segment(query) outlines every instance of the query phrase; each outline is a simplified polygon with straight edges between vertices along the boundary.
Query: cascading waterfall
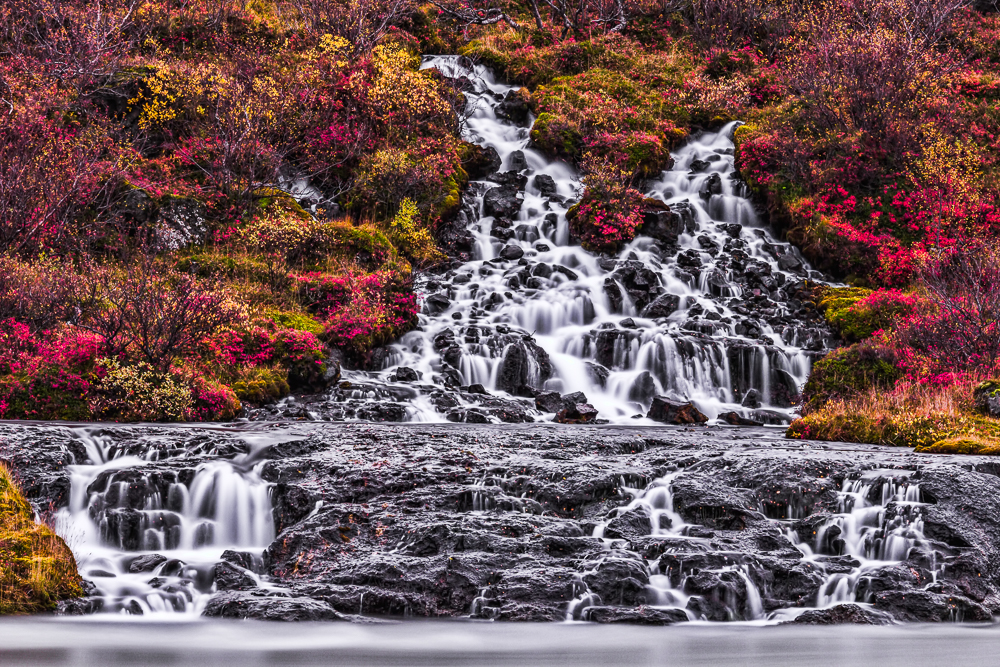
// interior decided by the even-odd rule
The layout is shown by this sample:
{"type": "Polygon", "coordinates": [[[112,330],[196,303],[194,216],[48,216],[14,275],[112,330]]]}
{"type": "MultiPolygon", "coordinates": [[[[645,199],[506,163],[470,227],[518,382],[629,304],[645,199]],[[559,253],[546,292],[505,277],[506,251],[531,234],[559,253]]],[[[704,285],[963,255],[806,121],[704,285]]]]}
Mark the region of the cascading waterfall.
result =
{"type": "MultiPolygon", "coordinates": [[[[873,470],[858,479],[845,479],[839,494],[839,513],[830,516],[818,527],[814,540],[804,543],[791,528],[783,531],[793,545],[803,553],[803,560],[826,573],[826,559],[850,556],[855,563],[849,572],[837,571],[827,575],[815,595],[814,606],[787,608],[764,613],[761,592],[754,579],[752,559],[743,559],[734,553],[733,562],[716,569],[717,573],[734,572],[746,588],[742,604],[733,593],[725,601],[730,620],[773,622],[789,620],[806,611],[830,607],[842,603],[868,604],[873,600],[864,585],[866,572],[905,560],[914,548],[923,549],[932,560],[934,553],[924,539],[919,485],[908,480],[909,471],[873,470]]],[[[689,543],[693,554],[710,543],[698,525],[687,523],[674,509],[672,482],[684,472],[674,472],[656,480],[644,489],[629,489],[622,480],[622,488],[634,497],[630,503],[612,511],[608,519],[595,527],[593,536],[604,540],[611,558],[618,547],[615,539],[605,537],[606,528],[617,517],[636,511],[649,519],[649,535],[689,543]]],[[[658,557],[648,562],[649,582],[647,596],[652,607],[683,610],[690,621],[699,619],[691,610],[690,601],[696,596],[686,592],[688,580],[698,569],[663,567],[658,557]]],[[[595,595],[580,578],[574,591],[575,597],[567,606],[567,621],[588,620],[587,608],[610,603],[595,595]]],[[[771,519],[783,528],[796,513],[790,504],[786,509],[787,520],[771,519]]],[[[935,569],[933,583],[939,573],[935,569]]]]}
{"type": "Polygon", "coordinates": [[[224,560],[261,585],[268,585],[252,570],[275,535],[268,484],[260,478],[252,453],[198,464],[193,470],[180,467],[176,473],[143,471],[151,462],[176,461],[180,466],[191,452],[164,452],[155,441],[136,448],[121,448],[108,438],[84,429],[76,433],[86,446],[89,461],[71,466],[71,502],[57,514],[57,530],[73,550],[82,576],[95,584],[103,612],[151,616],[179,613],[198,616],[215,590],[215,567],[224,560]],[[224,558],[227,551],[236,558],[224,558]],[[250,567],[233,564],[234,560],[250,567]]]}
{"type": "MultiPolygon", "coordinates": [[[[347,371],[344,377],[368,399],[401,401],[407,421],[465,421],[464,412],[448,412],[456,403],[427,401],[426,394],[445,385],[466,387],[478,384],[501,397],[524,396],[524,384],[540,391],[583,392],[604,419],[624,423],[645,414],[655,394],[693,402],[710,417],[733,410],[767,422],[776,415],[773,410],[750,414],[753,408],[788,408],[809,374],[811,359],[825,349],[827,332],[804,317],[803,304],[794,297],[806,278],[816,278],[793,246],[775,240],[758,222],[744,184],[735,173],[731,123],[718,132],[700,134],[674,153],[674,167],[649,183],[647,196],[667,202],[671,210],[647,220],[647,235],[636,238],[614,258],[597,256],[571,243],[566,213],[584,188],[577,171],[530,148],[529,126],[498,118],[498,110],[517,87],[496,82],[489,70],[454,56],[426,57],[423,64],[464,82],[468,113],[464,133],[466,140],[496,151],[501,167],[492,175],[471,184],[460,215],[473,239],[469,261],[441,276],[424,276],[416,282],[423,306],[418,328],[390,347],[380,372],[347,371]],[[399,366],[417,371],[417,385],[394,382],[399,366]]],[[[364,409],[348,413],[346,418],[365,418],[364,409]]]]}

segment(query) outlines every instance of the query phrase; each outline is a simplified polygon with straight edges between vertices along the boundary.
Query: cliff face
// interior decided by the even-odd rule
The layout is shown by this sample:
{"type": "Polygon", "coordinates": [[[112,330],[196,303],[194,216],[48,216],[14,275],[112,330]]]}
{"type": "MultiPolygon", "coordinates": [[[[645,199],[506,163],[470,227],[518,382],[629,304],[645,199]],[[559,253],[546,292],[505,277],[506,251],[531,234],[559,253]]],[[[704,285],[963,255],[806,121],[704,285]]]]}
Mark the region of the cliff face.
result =
{"type": "Polygon", "coordinates": [[[3,458],[17,462],[33,502],[55,505],[78,525],[120,526],[99,538],[118,554],[80,567],[98,584],[89,598],[63,606],[68,613],[99,610],[150,613],[161,599],[175,612],[235,618],[329,620],[367,616],[445,616],[537,621],[573,618],[599,622],[672,623],[701,618],[717,621],[765,618],[808,622],[987,621],[1000,605],[1000,511],[996,467],[989,457],[942,457],[862,445],[788,443],[767,429],[482,425],[393,425],[345,424],[236,429],[124,427],[73,432],[46,426],[3,426],[3,458]],[[141,456],[146,465],[109,471],[90,482],[90,511],[71,506],[66,451],[81,453],[84,441],[113,457],[141,456]],[[201,534],[205,558],[232,544],[217,562],[206,563],[196,550],[175,551],[172,525],[183,526],[175,539],[201,534]],[[164,498],[148,524],[128,520],[138,509],[156,506],[164,498]],[[190,490],[191,505],[178,504],[179,484],[190,490]],[[264,524],[258,512],[268,497],[272,509],[264,524]],[[27,459],[17,453],[30,444],[40,454],[27,459]],[[264,497],[255,492],[261,480],[272,487],[264,497]],[[246,488],[245,501],[235,501],[235,488],[246,488]]]}

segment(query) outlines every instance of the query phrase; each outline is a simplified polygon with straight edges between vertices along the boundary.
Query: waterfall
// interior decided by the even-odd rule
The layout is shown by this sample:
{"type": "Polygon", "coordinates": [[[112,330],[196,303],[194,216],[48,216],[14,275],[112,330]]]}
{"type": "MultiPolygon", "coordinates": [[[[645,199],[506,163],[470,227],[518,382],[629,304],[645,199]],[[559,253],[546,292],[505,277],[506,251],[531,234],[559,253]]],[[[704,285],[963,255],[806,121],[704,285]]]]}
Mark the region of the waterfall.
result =
{"type": "MultiPolygon", "coordinates": [[[[813,541],[803,541],[787,525],[796,521],[797,509],[791,502],[785,509],[786,519],[770,519],[802,553],[803,561],[826,574],[828,558],[839,560],[841,564],[825,575],[814,596],[814,605],[764,612],[760,584],[755,580],[753,558],[733,554],[733,561],[712,570],[716,574],[735,573],[743,588],[720,576],[720,589],[712,592],[713,599],[724,601],[730,620],[769,622],[787,621],[811,609],[821,609],[844,603],[869,604],[874,596],[865,587],[865,574],[879,568],[905,560],[914,548],[933,556],[933,550],[924,537],[919,485],[909,480],[910,471],[884,471],[874,470],[857,479],[844,480],[839,496],[839,513],[828,516],[817,529],[813,541]],[[850,556],[850,571],[844,571],[842,556],[850,556]]],[[[650,537],[669,538],[677,544],[689,544],[691,548],[675,551],[680,554],[703,554],[711,544],[697,525],[686,522],[674,509],[672,483],[685,473],[679,470],[656,480],[643,489],[622,488],[633,496],[631,502],[614,510],[595,527],[593,535],[603,540],[610,553],[622,546],[616,537],[607,537],[608,527],[616,518],[631,514],[648,517],[650,537]]],[[[661,557],[648,561],[649,598],[658,607],[683,610],[690,620],[699,620],[692,610],[692,600],[698,597],[687,590],[689,577],[698,573],[699,567],[663,563],[661,557]]],[[[567,605],[567,620],[586,618],[586,607],[603,604],[581,579],[574,588],[574,597],[567,605]]]]}
{"type": "MultiPolygon", "coordinates": [[[[96,586],[102,612],[158,617],[167,614],[199,615],[215,591],[215,567],[225,560],[259,564],[262,551],[274,540],[275,532],[268,484],[259,476],[260,463],[253,464],[253,452],[262,446],[250,435],[250,454],[200,463],[193,469],[182,467],[190,451],[164,452],[155,439],[125,448],[88,429],[79,429],[76,434],[84,443],[89,460],[71,466],[70,504],[57,513],[56,529],[74,551],[81,575],[96,586]],[[178,463],[176,472],[150,465],[153,461],[178,463]]],[[[267,585],[257,573],[233,562],[229,563],[260,585],[267,585]]]]}
{"type": "MultiPolygon", "coordinates": [[[[674,166],[646,184],[648,197],[666,202],[672,209],[646,224],[661,230],[631,241],[616,257],[601,256],[570,244],[566,213],[584,189],[580,174],[571,166],[530,148],[530,122],[520,125],[498,117],[498,109],[516,87],[497,82],[489,70],[456,56],[426,56],[422,65],[464,82],[467,105],[464,139],[496,152],[502,170],[469,185],[460,218],[468,222],[470,259],[440,275],[420,275],[415,282],[423,306],[417,329],[390,346],[381,370],[345,372],[345,380],[371,391],[364,400],[398,401],[407,407],[407,420],[425,421],[464,420],[463,413],[448,414],[451,408],[424,401],[416,410],[412,393],[422,396],[445,387],[480,385],[501,398],[523,401],[530,393],[504,384],[503,363],[515,353],[537,367],[542,354],[552,362],[551,374],[535,373],[524,382],[533,391],[583,392],[604,419],[617,423],[642,423],[654,394],[694,402],[709,418],[732,411],[769,423],[787,413],[808,375],[813,358],[825,350],[828,334],[824,326],[804,316],[798,295],[808,279],[818,278],[792,245],[776,240],[759,222],[734,165],[733,122],[716,132],[698,133],[673,153],[674,166]],[[411,396],[400,400],[395,373],[400,366],[415,370],[420,382],[406,386],[411,396]],[[517,350],[512,342],[528,335],[539,350],[517,350]],[[657,297],[668,296],[677,308],[649,308],[657,297]],[[516,197],[497,207],[492,193],[512,197],[516,186],[516,197]],[[758,398],[743,406],[748,393],[758,398]]],[[[358,405],[335,418],[364,418],[369,413],[358,405]]],[[[548,419],[529,400],[524,404],[534,419],[548,419]]],[[[341,390],[339,402],[355,400],[341,390]]]]}

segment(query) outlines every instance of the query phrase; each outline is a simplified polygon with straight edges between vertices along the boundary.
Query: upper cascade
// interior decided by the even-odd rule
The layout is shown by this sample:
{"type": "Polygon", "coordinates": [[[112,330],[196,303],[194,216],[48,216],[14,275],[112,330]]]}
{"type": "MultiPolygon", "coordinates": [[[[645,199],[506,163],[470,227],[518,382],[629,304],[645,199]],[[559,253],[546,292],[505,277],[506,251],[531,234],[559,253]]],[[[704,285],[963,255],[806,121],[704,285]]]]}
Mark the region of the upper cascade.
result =
{"type": "MultiPolygon", "coordinates": [[[[429,56],[422,64],[462,83],[467,98],[464,138],[486,149],[496,171],[470,183],[456,221],[455,244],[468,259],[442,274],[417,277],[416,286],[422,307],[417,328],[374,357],[374,371],[349,371],[330,395],[300,408],[308,418],[348,420],[510,422],[551,419],[563,404],[584,402],[596,408],[601,418],[617,423],[643,423],[655,396],[692,402],[711,419],[730,412],[764,423],[784,423],[815,359],[828,348],[830,333],[815,312],[806,307],[806,280],[822,279],[790,244],[776,240],[759,221],[734,164],[733,121],[715,133],[699,133],[673,154],[673,168],[647,183],[647,197],[665,202],[670,210],[647,210],[642,232],[615,257],[592,253],[573,243],[566,213],[584,190],[580,175],[573,167],[530,148],[531,114],[521,123],[505,103],[517,87],[497,82],[488,68],[458,56],[429,56]],[[565,400],[529,401],[540,391],[572,395],[565,400]]],[[[269,419],[289,410],[286,404],[255,412],[251,418],[269,419]]]]}

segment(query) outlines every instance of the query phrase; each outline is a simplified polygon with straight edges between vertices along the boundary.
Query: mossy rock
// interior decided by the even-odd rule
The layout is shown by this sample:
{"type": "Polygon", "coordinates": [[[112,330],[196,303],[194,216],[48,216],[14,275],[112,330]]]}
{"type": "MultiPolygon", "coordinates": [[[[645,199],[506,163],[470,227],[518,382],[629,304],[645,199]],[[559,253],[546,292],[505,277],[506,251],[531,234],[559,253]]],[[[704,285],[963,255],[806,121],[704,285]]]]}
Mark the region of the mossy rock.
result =
{"type": "Polygon", "coordinates": [[[825,404],[831,400],[849,398],[873,388],[887,389],[893,386],[902,376],[902,371],[898,368],[896,354],[888,348],[865,342],[835,350],[816,362],[803,391],[805,413],[820,409],[825,404]]]}
{"type": "Polygon", "coordinates": [[[967,435],[940,440],[928,446],[917,447],[915,451],[925,453],[980,455],[1000,455],[1000,442],[995,439],[967,435]]]}
{"type": "Polygon", "coordinates": [[[367,270],[378,269],[398,259],[397,249],[387,235],[381,230],[371,224],[354,225],[351,220],[335,220],[325,224],[321,238],[299,257],[293,258],[305,268],[323,268],[331,258],[347,264],[355,264],[367,270]]]}
{"type": "Polygon", "coordinates": [[[241,402],[259,406],[272,403],[288,395],[290,390],[286,371],[264,368],[250,369],[242,374],[240,379],[230,385],[236,396],[241,402]]]}
{"type": "Polygon", "coordinates": [[[574,160],[581,154],[583,145],[583,138],[581,130],[578,124],[572,121],[564,119],[548,112],[542,112],[536,119],[532,127],[530,135],[532,140],[540,149],[549,154],[574,160]]]}
{"type": "Polygon", "coordinates": [[[991,379],[983,382],[976,386],[973,392],[973,398],[975,410],[981,414],[992,417],[1000,417],[1000,380],[991,379]]]}
{"type": "Polygon", "coordinates": [[[873,331],[863,321],[863,317],[859,316],[852,311],[852,306],[872,293],[870,289],[855,287],[834,288],[830,287],[822,287],[817,290],[817,305],[830,325],[846,340],[854,342],[870,336],[873,331]]]}
{"type": "Polygon", "coordinates": [[[301,206],[291,195],[284,191],[277,188],[268,187],[258,189],[253,193],[257,198],[256,202],[259,207],[263,209],[273,206],[292,215],[301,219],[312,219],[311,214],[306,211],[301,206]]]}
{"type": "Polygon", "coordinates": [[[82,583],[73,554],[64,541],[47,526],[35,522],[33,510],[16,485],[10,471],[0,464],[0,594],[0,614],[30,614],[53,611],[59,601],[83,596],[82,583]]]}

